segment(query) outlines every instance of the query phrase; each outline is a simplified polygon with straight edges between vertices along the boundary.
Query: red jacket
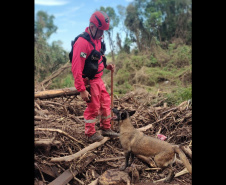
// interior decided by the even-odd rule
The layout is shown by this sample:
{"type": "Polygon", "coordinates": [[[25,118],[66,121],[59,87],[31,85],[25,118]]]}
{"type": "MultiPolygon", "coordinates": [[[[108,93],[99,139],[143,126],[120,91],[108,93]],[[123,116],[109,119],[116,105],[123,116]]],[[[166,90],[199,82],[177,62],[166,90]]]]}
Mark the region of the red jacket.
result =
{"type": "MultiPolygon", "coordinates": [[[[81,37],[79,37],[77,41],[75,43],[73,47],[73,53],[71,70],[74,78],[74,85],[76,89],[80,92],[84,91],[86,90],[85,85],[85,81],[87,81],[83,78],[82,77],[82,72],[84,68],[85,62],[86,58],[87,59],[91,52],[94,48],[93,47],[88,41],[81,37]]],[[[92,36],[90,35],[91,40],[95,45],[95,49],[100,52],[101,46],[101,40],[96,40],[92,39],[92,36]]],[[[98,67],[98,72],[104,69],[104,66],[103,61],[98,67]]],[[[95,75],[95,78],[100,78],[103,74],[103,72],[102,72],[95,75]]],[[[102,60],[102,55],[100,59],[98,62],[99,64],[102,60]]],[[[84,30],[88,33],[88,27],[84,30]]]]}

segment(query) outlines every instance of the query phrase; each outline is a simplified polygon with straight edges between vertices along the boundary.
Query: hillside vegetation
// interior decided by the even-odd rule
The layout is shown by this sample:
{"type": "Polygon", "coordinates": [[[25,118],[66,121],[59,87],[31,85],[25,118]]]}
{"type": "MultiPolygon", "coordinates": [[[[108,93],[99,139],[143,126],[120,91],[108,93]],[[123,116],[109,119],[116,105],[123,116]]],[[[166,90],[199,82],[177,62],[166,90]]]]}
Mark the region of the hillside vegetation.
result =
{"type": "MultiPolygon", "coordinates": [[[[169,49],[163,49],[157,45],[153,46],[153,50],[140,53],[136,53],[135,51],[131,54],[122,53],[117,56],[115,62],[116,70],[114,74],[114,94],[119,96],[134,90],[143,89],[154,95],[161,96],[167,98],[169,104],[178,104],[185,100],[191,99],[191,85],[192,80],[191,59],[191,47],[183,44],[179,44],[176,42],[170,45],[169,49]]],[[[109,88],[111,80],[109,71],[105,70],[106,73],[103,78],[108,86],[109,88]]],[[[112,62],[110,57],[107,62],[112,62]]]]}
{"type": "MultiPolygon", "coordinates": [[[[168,49],[162,49],[159,45],[155,43],[152,47],[152,51],[138,52],[135,50],[129,54],[123,52],[119,54],[115,57],[115,62],[112,62],[112,59],[109,55],[107,58],[107,63],[114,63],[116,68],[114,74],[114,95],[118,96],[122,96],[131,91],[140,90],[145,91],[153,95],[153,102],[157,102],[161,98],[166,98],[165,102],[169,105],[175,104],[176,105],[183,101],[191,99],[192,93],[192,77],[191,46],[181,44],[178,40],[171,44],[170,44],[168,49]]],[[[54,79],[50,89],[59,88],[70,87],[74,87],[74,80],[70,68],[66,72],[54,79]]],[[[110,71],[105,69],[104,71],[103,80],[105,81],[108,92],[110,93],[111,79],[110,71]]]]}

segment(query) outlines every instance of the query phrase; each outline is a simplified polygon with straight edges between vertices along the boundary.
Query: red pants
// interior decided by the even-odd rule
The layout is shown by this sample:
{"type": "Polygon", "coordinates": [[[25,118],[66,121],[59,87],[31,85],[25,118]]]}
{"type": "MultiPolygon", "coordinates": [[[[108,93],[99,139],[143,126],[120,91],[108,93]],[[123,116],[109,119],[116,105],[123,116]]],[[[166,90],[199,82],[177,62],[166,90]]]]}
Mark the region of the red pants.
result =
{"type": "Polygon", "coordinates": [[[109,93],[106,90],[103,80],[100,78],[95,78],[97,79],[90,80],[90,86],[91,86],[90,90],[91,98],[91,102],[87,103],[87,107],[84,112],[85,130],[85,134],[89,137],[95,133],[96,131],[95,129],[95,125],[98,120],[97,116],[100,116],[100,125],[101,129],[109,129],[111,126],[110,122],[111,120],[111,101],[109,93]]]}

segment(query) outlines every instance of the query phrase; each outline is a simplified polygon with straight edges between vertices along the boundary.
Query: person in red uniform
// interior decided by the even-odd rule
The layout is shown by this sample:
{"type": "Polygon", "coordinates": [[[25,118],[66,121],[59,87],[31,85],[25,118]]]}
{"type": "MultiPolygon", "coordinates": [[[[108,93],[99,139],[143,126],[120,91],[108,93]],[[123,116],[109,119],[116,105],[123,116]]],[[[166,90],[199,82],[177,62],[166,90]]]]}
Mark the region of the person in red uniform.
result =
{"type": "MultiPolygon", "coordinates": [[[[79,37],[73,46],[72,68],[71,68],[74,79],[74,84],[75,88],[79,91],[82,99],[87,102],[87,107],[84,112],[85,130],[85,135],[88,136],[88,140],[91,142],[99,141],[103,139],[103,136],[114,137],[118,137],[119,134],[111,130],[111,123],[110,125],[111,117],[111,101],[109,93],[107,92],[103,81],[101,77],[103,74],[103,68],[114,71],[114,65],[110,64],[108,65],[102,61],[104,56],[100,55],[98,62],[98,69],[93,78],[90,79],[84,75],[84,68],[88,68],[85,64],[90,62],[90,58],[92,58],[92,52],[94,49],[93,45],[85,39],[81,37],[79,37]],[[98,117],[100,117],[100,128],[102,131],[102,135],[100,132],[96,132],[95,125],[98,121],[98,117]],[[90,94],[86,89],[85,85],[90,84],[90,94]]],[[[105,12],[101,11],[95,11],[90,18],[89,26],[84,30],[89,34],[91,42],[95,45],[95,50],[100,53],[101,49],[101,41],[104,30],[108,30],[110,21],[108,16],[105,12]]]]}

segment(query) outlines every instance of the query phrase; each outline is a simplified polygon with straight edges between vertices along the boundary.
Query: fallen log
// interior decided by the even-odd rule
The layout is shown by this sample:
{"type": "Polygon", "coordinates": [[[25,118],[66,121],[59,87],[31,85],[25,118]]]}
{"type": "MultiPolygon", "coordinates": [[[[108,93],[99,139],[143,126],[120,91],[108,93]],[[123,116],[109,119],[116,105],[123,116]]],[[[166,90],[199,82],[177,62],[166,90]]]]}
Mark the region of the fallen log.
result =
{"type": "Polygon", "coordinates": [[[80,161],[79,165],[76,166],[76,170],[72,171],[70,170],[72,169],[68,169],[66,170],[54,180],[48,184],[51,185],[64,185],[66,184],[74,178],[77,174],[82,173],[86,166],[88,166],[96,157],[96,155],[92,153],[91,154],[87,156],[87,157],[80,161]]]}
{"type": "MultiPolygon", "coordinates": [[[[75,87],[70,87],[72,88],[55,89],[51,90],[41,91],[35,92],[35,98],[44,99],[59,97],[64,96],[78,95],[80,94],[75,87]]],[[[89,87],[89,85],[87,85],[86,88],[87,90],[89,87]]]]}
{"type": "Polygon", "coordinates": [[[78,152],[74,154],[62,157],[53,158],[49,161],[54,162],[60,162],[64,161],[65,162],[69,162],[73,160],[78,158],[87,152],[93,149],[98,147],[103,144],[108,140],[111,138],[107,137],[104,137],[104,139],[98,142],[95,142],[84,148],[78,152]]]}

